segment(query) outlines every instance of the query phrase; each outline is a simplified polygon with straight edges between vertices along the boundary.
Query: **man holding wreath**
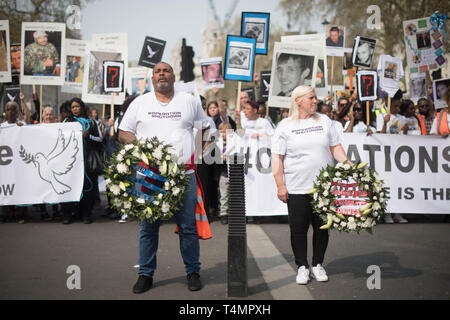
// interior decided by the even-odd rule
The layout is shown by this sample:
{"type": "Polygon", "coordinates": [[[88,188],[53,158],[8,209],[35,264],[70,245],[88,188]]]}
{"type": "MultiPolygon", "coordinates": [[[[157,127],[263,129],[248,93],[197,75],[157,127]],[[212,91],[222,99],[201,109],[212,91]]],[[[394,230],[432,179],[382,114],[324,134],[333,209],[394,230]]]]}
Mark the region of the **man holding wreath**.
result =
{"type": "MultiPolygon", "coordinates": [[[[181,255],[183,259],[187,276],[189,290],[193,291],[200,290],[202,286],[199,274],[200,269],[199,254],[199,239],[196,227],[195,209],[197,202],[197,184],[193,160],[194,146],[194,137],[193,133],[194,123],[204,129],[213,126],[206,115],[200,103],[192,95],[174,90],[175,75],[171,66],[164,62],[159,62],[153,69],[152,81],[154,90],[135,99],[128,108],[119,127],[119,142],[130,144],[135,139],[156,137],[165,144],[170,144],[174,149],[180,161],[186,165],[186,174],[189,178],[188,190],[184,198],[179,211],[174,213],[175,218],[179,231],[181,255]]],[[[154,272],[156,268],[156,255],[158,247],[158,240],[160,220],[150,223],[145,220],[140,224],[139,253],[139,277],[133,288],[133,293],[144,293],[152,287],[154,272]]]]}

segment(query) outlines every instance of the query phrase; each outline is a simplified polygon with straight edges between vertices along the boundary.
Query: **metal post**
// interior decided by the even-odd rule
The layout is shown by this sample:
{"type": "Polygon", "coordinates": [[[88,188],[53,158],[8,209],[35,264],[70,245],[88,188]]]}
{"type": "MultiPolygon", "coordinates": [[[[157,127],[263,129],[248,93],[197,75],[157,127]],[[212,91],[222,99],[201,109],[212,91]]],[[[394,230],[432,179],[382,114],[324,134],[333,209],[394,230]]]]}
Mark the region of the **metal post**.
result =
{"type": "Polygon", "coordinates": [[[247,263],[246,221],[245,206],[244,160],[244,156],[240,154],[234,154],[233,161],[229,166],[229,200],[228,223],[228,274],[227,278],[228,288],[227,292],[229,297],[245,297],[249,294],[247,292],[248,286],[247,263]]]}

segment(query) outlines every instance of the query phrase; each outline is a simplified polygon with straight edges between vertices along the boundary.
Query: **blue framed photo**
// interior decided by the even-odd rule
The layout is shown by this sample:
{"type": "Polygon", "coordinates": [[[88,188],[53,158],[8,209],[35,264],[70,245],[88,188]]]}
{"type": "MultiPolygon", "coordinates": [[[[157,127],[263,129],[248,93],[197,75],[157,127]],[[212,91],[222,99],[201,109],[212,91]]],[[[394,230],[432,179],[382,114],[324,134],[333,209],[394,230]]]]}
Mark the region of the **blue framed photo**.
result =
{"type": "Polygon", "coordinates": [[[225,71],[224,76],[225,80],[232,80],[245,81],[249,82],[253,81],[253,76],[255,59],[256,43],[256,39],[252,38],[232,35],[227,35],[226,51],[225,58],[225,71]]]}
{"type": "Polygon", "coordinates": [[[254,12],[242,12],[241,21],[241,36],[250,37],[256,39],[256,50],[255,54],[267,55],[268,49],[269,30],[270,22],[270,13],[254,12]]]}

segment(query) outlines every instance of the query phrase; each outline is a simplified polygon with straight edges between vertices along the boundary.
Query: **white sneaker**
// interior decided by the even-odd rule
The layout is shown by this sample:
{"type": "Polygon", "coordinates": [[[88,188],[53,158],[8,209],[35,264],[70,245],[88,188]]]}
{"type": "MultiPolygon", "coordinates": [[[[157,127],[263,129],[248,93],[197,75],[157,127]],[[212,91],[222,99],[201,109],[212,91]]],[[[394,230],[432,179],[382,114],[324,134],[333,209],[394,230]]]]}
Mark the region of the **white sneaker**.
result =
{"type": "Polygon", "coordinates": [[[408,223],[408,220],[407,220],[399,214],[394,214],[393,219],[395,221],[399,223],[408,223]]]}
{"type": "Polygon", "coordinates": [[[304,285],[308,283],[309,279],[309,275],[310,271],[304,266],[302,266],[298,268],[298,272],[296,278],[296,283],[299,284],[304,285]]]}
{"type": "Polygon", "coordinates": [[[328,281],[328,277],[325,270],[321,264],[317,264],[317,266],[313,267],[312,268],[312,277],[316,279],[316,280],[320,282],[324,282],[328,281]]]}
{"type": "Polygon", "coordinates": [[[127,214],[126,214],[122,215],[122,216],[118,222],[121,223],[126,223],[128,222],[128,218],[127,214]]]}
{"type": "Polygon", "coordinates": [[[392,217],[390,213],[386,213],[388,214],[385,214],[384,219],[385,223],[389,224],[393,224],[394,222],[392,217]]]}

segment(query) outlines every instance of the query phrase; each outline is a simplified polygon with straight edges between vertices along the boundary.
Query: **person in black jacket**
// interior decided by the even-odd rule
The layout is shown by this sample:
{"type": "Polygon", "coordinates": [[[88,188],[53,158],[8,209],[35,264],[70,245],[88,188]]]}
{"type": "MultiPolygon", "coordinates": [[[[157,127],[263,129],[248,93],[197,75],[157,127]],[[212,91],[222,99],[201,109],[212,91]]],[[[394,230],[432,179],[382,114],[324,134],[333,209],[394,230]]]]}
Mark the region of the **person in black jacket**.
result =
{"type": "Polygon", "coordinates": [[[93,153],[97,152],[101,154],[102,142],[96,122],[89,118],[87,114],[87,108],[82,100],[78,98],[74,98],[69,101],[70,105],[70,114],[63,122],[73,122],[77,121],[81,123],[83,130],[83,146],[85,163],[84,182],[81,199],[77,207],[75,203],[68,203],[64,205],[62,209],[64,217],[63,222],[65,224],[71,223],[71,215],[75,210],[82,219],[84,223],[87,224],[92,223],[92,211],[95,200],[95,194],[94,183],[97,183],[99,168],[94,168],[89,165],[91,163],[89,160],[93,153]]]}

